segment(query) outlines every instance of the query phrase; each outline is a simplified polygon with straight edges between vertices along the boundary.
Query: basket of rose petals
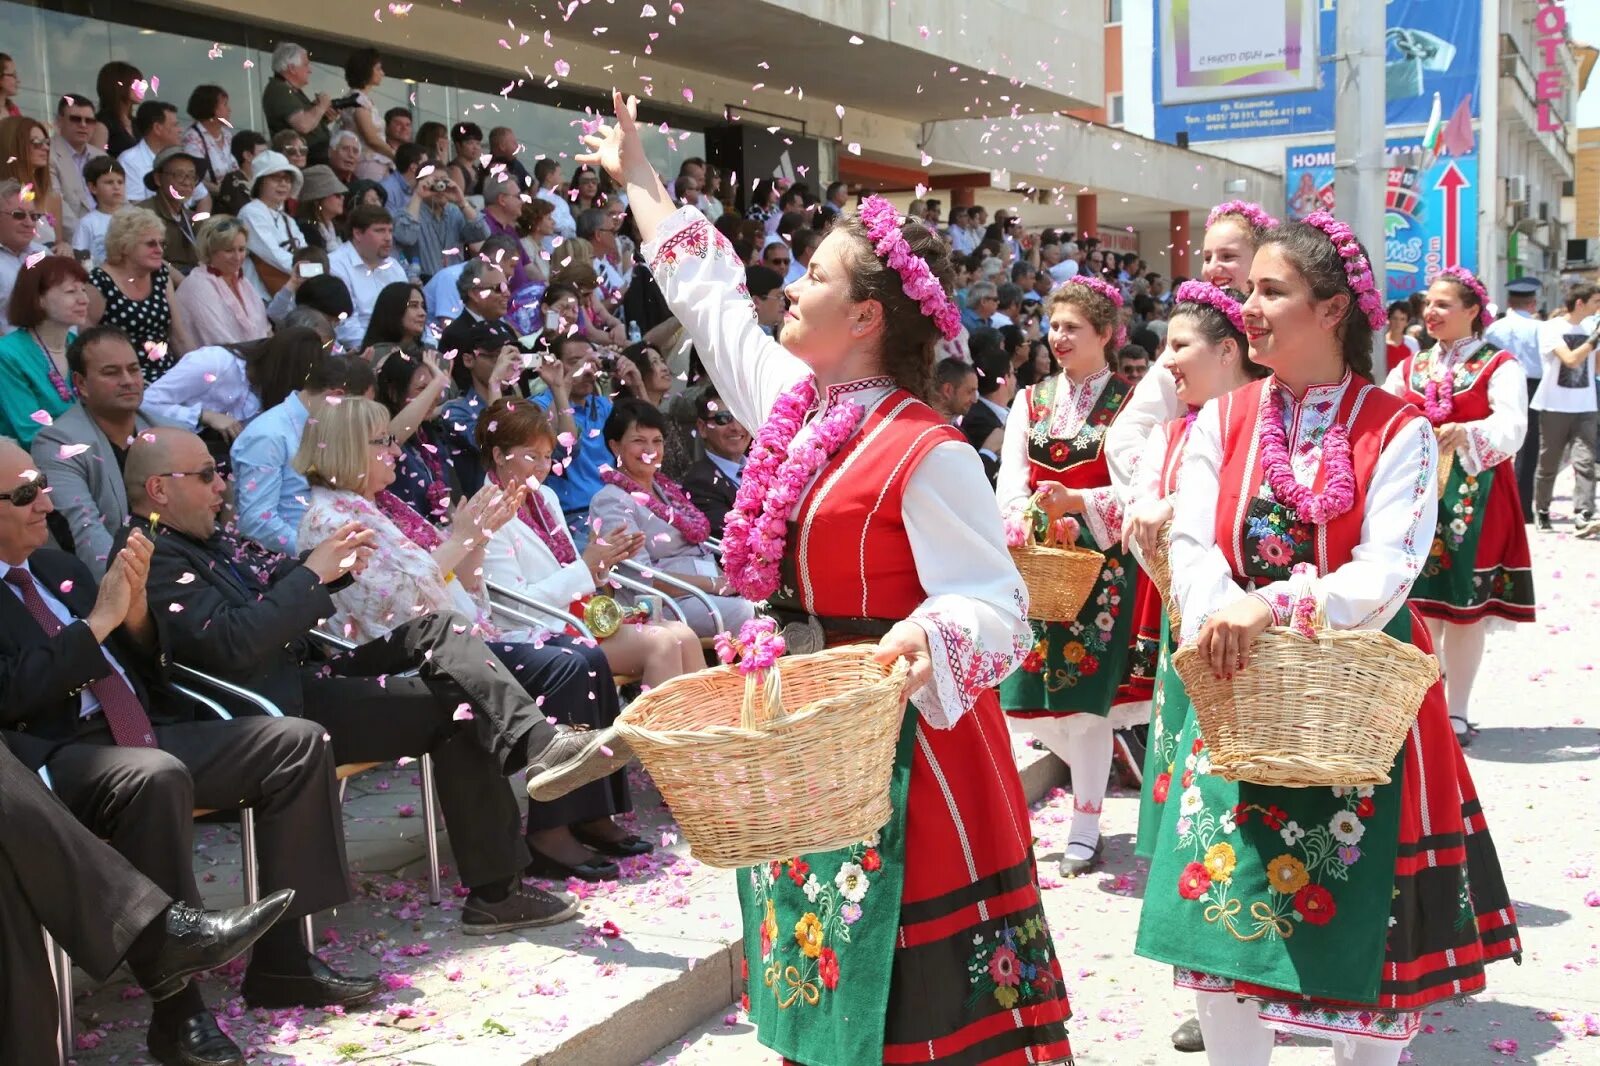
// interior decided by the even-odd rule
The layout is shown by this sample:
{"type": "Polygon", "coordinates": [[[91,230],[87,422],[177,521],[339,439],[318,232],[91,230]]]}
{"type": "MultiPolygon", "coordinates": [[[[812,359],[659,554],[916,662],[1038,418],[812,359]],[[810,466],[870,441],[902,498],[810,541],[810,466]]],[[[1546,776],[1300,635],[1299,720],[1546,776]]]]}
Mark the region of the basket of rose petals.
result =
{"type": "Polygon", "coordinates": [[[1029,618],[1045,622],[1061,622],[1073,620],[1086,602],[1103,570],[1105,557],[1099,552],[1075,545],[1079,528],[1075,519],[1064,517],[1051,521],[1038,506],[1036,494],[1021,514],[1008,515],[1005,521],[1005,533],[1009,552],[1029,592],[1029,618]]]}

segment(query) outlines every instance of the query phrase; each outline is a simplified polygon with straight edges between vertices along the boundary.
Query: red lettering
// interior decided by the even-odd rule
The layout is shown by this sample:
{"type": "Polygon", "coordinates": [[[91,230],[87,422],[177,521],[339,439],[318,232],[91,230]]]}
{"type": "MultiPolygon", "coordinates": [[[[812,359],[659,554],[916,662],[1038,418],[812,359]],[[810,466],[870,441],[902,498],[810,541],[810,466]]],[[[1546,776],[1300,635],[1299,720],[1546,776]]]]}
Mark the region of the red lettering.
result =
{"type": "Polygon", "coordinates": [[[1565,10],[1557,3],[1550,3],[1546,6],[1542,6],[1535,17],[1535,26],[1541,35],[1552,35],[1559,34],[1566,25],[1565,10]]]}
{"type": "Polygon", "coordinates": [[[1560,37],[1542,38],[1535,43],[1541,52],[1545,67],[1557,66],[1559,60],[1559,51],[1566,43],[1564,38],[1560,37]]]}
{"type": "Polygon", "coordinates": [[[1536,77],[1536,89],[1535,96],[1540,100],[1547,100],[1560,98],[1563,94],[1563,83],[1562,72],[1558,69],[1546,69],[1539,72],[1536,77]]]}

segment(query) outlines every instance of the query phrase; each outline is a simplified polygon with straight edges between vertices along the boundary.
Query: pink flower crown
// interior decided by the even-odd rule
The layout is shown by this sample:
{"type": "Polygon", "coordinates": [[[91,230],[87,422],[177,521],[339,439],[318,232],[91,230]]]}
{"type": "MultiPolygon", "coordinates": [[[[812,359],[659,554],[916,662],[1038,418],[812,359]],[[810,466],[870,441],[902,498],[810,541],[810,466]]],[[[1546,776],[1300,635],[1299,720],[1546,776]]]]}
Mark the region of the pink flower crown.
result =
{"type": "Polygon", "coordinates": [[[1492,324],[1493,319],[1489,309],[1489,301],[1485,288],[1472,272],[1461,266],[1449,266],[1440,271],[1436,278],[1446,277],[1456,281],[1470,290],[1480,302],[1480,321],[1484,328],[1492,324]]]}
{"type": "Polygon", "coordinates": [[[868,196],[862,204],[857,215],[866,228],[876,254],[901,276],[904,293],[920,305],[922,313],[932,319],[946,340],[955,340],[962,328],[960,314],[925,260],[912,251],[901,230],[903,216],[888,200],[878,196],[868,196]]]}
{"type": "MultiPolygon", "coordinates": [[[[1098,277],[1081,273],[1069,279],[1065,284],[1082,286],[1108,299],[1119,312],[1123,305],[1123,298],[1119,288],[1098,277]]],[[[1127,329],[1119,321],[1113,339],[1114,348],[1120,349],[1128,343],[1127,329]]]]}
{"type": "Polygon", "coordinates": [[[1326,235],[1342,259],[1348,283],[1357,300],[1358,307],[1365,315],[1370,327],[1374,330],[1385,328],[1387,316],[1382,295],[1378,292],[1370,264],[1353,231],[1345,224],[1327,212],[1317,211],[1305,217],[1302,221],[1326,235]]]}
{"type": "Polygon", "coordinates": [[[1234,329],[1242,335],[1245,331],[1241,305],[1223,290],[1209,283],[1195,280],[1182,282],[1174,296],[1174,303],[1193,303],[1208,306],[1224,314],[1234,329]]]}
{"type": "Polygon", "coordinates": [[[1234,200],[1216,205],[1208,214],[1206,225],[1207,230],[1224,216],[1237,215],[1249,221],[1253,227],[1264,230],[1276,227],[1280,222],[1258,204],[1250,201],[1234,200]]]}

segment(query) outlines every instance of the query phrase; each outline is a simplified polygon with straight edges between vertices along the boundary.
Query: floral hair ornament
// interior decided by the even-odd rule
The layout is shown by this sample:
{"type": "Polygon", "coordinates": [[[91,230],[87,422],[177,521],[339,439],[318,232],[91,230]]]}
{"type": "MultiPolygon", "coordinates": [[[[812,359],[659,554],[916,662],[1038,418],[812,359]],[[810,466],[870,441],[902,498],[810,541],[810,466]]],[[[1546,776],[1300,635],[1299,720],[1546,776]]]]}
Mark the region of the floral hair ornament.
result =
{"type": "Polygon", "coordinates": [[[1493,319],[1490,313],[1488,295],[1482,284],[1472,272],[1461,266],[1449,266],[1440,271],[1435,279],[1448,278],[1464,286],[1473,293],[1480,305],[1480,324],[1485,327],[1492,324],[1493,319]]]}
{"type": "Polygon", "coordinates": [[[1241,305],[1223,290],[1216,286],[1202,281],[1190,280],[1182,283],[1174,295],[1174,303],[1193,303],[1207,306],[1222,313],[1237,332],[1243,334],[1245,329],[1241,305]]]}
{"type": "Polygon", "coordinates": [[[1327,212],[1317,211],[1307,216],[1301,221],[1325,234],[1341,257],[1349,286],[1356,297],[1358,307],[1365,315],[1371,329],[1376,330],[1384,328],[1387,322],[1387,315],[1382,295],[1378,292],[1370,264],[1353,231],[1345,224],[1327,212]]]}
{"type": "MultiPolygon", "coordinates": [[[[1108,299],[1119,312],[1122,308],[1124,302],[1120,289],[1101,278],[1086,274],[1078,274],[1069,279],[1065,284],[1082,286],[1108,299]]],[[[1119,349],[1128,343],[1126,327],[1118,323],[1112,344],[1119,349]]]]}
{"type": "Polygon", "coordinates": [[[900,275],[904,293],[920,305],[921,312],[932,320],[946,340],[954,340],[962,329],[960,314],[924,259],[912,251],[901,230],[903,216],[888,200],[878,196],[868,196],[862,204],[857,215],[866,228],[876,254],[900,275]]]}
{"type": "Polygon", "coordinates": [[[1230,215],[1244,218],[1257,230],[1271,229],[1279,225],[1279,220],[1272,216],[1258,203],[1239,200],[1233,200],[1216,205],[1209,213],[1205,224],[1208,230],[1221,219],[1230,215]]]}

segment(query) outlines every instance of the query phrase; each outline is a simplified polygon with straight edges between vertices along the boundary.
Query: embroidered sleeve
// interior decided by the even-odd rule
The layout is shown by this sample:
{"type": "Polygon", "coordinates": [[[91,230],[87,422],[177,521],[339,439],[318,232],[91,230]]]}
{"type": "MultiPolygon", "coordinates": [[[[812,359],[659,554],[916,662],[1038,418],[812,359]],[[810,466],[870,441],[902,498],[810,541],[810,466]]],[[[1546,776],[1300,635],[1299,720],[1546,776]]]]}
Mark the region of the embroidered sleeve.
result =
{"type": "Polygon", "coordinates": [[[1383,390],[1391,394],[1403,398],[1408,390],[1407,379],[1409,360],[1403,360],[1391,368],[1383,383],[1383,390]]]}
{"type": "Polygon", "coordinates": [[[986,690],[996,687],[1020,663],[1032,644],[1025,589],[1006,548],[999,513],[992,508],[968,506],[989,490],[977,455],[962,442],[949,442],[934,448],[912,474],[901,505],[919,579],[928,596],[910,616],[928,634],[934,679],[910,698],[931,727],[952,728],[986,690]]]}
{"type": "Polygon", "coordinates": [[[1177,396],[1176,385],[1169,369],[1158,363],[1152,366],[1125,401],[1122,409],[1108,430],[1104,446],[1113,484],[1124,494],[1134,479],[1146,438],[1156,426],[1183,416],[1184,406],[1177,396]]]}
{"type": "Polygon", "coordinates": [[[1469,441],[1456,457],[1466,473],[1475,476],[1514,457],[1521,448],[1527,430],[1528,408],[1525,370],[1513,360],[1508,360],[1495,370],[1488,383],[1488,389],[1491,412],[1488,418],[1465,424],[1469,441]]]}
{"type": "Polygon", "coordinates": [[[1026,504],[1032,492],[1028,455],[1029,407],[1032,390],[1030,386],[1017,394],[1005,423],[995,492],[1001,512],[1020,511],[1026,504]]]}
{"type": "Polygon", "coordinates": [[[1169,556],[1173,595],[1180,607],[1183,620],[1182,640],[1193,639],[1209,616],[1243,596],[1224,553],[1216,541],[1216,505],[1220,495],[1221,446],[1219,413],[1214,401],[1205,405],[1190,432],[1178,481],[1178,496],[1175,506],[1169,556]]]}
{"type": "Polygon", "coordinates": [[[654,277],[674,315],[684,325],[725,402],[739,420],[753,432],[762,424],[779,394],[809,372],[804,364],[761,330],[745,282],[745,270],[728,241],[698,210],[686,206],[664,220],[642,251],[654,277]]]}
{"type": "Polygon", "coordinates": [[[1120,543],[1124,516],[1123,507],[1114,487],[1108,486],[1083,490],[1086,506],[1082,519],[1099,548],[1108,548],[1120,543]]]}

